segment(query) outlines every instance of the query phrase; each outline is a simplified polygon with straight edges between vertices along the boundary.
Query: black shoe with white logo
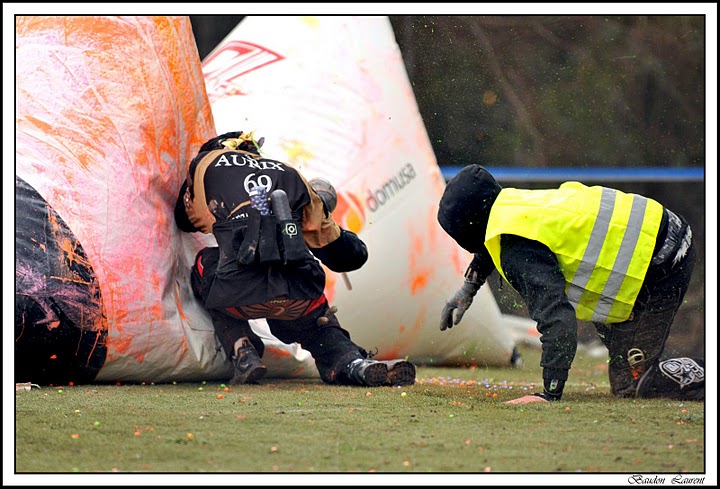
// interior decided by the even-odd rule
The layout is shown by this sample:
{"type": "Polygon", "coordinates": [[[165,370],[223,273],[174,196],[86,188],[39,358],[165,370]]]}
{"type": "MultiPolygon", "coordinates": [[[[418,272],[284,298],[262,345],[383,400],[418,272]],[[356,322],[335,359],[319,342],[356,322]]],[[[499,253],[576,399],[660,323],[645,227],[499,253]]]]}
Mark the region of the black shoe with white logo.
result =
{"type": "Polygon", "coordinates": [[[267,373],[267,367],[263,365],[259,356],[256,350],[249,342],[244,342],[243,346],[237,349],[233,359],[234,371],[234,375],[229,384],[231,385],[254,384],[267,373]]]}
{"type": "Polygon", "coordinates": [[[705,392],[704,359],[693,359],[685,357],[665,359],[656,365],[649,368],[638,381],[636,391],[636,397],[653,398],[668,398],[682,400],[704,400],[705,392]]]}

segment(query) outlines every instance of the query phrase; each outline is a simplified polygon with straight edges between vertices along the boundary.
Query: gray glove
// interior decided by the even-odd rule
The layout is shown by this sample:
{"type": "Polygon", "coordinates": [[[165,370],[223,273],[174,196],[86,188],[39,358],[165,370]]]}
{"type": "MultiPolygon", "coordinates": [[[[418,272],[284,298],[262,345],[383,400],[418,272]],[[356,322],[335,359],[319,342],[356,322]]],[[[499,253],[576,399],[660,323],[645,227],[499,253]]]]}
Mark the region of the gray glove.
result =
{"type": "Polygon", "coordinates": [[[441,316],[440,327],[441,331],[451,328],[459,323],[467,310],[473,302],[474,297],[482,285],[476,282],[465,281],[463,285],[446,304],[443,309],[441,316]],[[453,313],[455,310],[455,316],[453,321],[453,313]]]}
{"type": "Polygon", "coordinates": [[[332,213],[337,205],[337,193],[333,185],[328,180],[321,178],[314,178],[309,181],[311,187],[319,196],[323,202],[326,213],[332,213]]]}

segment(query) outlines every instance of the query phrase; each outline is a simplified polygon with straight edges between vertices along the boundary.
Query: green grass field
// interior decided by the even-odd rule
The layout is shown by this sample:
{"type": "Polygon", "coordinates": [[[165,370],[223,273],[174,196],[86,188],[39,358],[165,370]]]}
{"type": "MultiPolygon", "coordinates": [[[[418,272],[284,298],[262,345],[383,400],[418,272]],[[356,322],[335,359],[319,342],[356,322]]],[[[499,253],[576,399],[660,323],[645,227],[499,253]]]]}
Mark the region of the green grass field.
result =
{"type": "Polygon", "coordinates": [[[481,368],[418,368],[418,381],[414,386],[371,388],[328,386],[318,380],[264,379],[261,384],[226,388],[222,382],[132,385],[93,385],[46,387],[16,394],[16,473],[424,473],[637,473],[672,474],[705,472],[705,403],[688,401],[616,399],[610,395],[605,360],[577,355],[562,402],[510,406],[503,402],[535,391],[540,380],[539,351],[523,349],[524,369],[481,368]]]}

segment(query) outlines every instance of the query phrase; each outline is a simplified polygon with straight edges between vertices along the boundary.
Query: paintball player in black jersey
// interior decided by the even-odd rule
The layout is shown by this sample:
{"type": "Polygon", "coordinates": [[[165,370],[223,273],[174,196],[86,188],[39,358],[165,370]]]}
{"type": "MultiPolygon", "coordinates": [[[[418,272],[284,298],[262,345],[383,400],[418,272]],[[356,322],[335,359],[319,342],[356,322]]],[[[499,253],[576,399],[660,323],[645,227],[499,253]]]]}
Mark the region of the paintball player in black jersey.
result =
{"type": "Polygon", "coordinates": [[[248,320],[265,318],[274,337],[287,344],[298,343],[313,356],[322,380],[330,384],[377,386],[414,384],[416,366],[404,360],[380,361],[369,359],[366,351],[352,341],[348,332],[342,328],[324,293],[326,275],[318,259],[331,270],[340,273],[356,270],[365,264],[368,256],[366,245],[353,233],[338,226],[334,221],[328,205],[330,185],[320,190],[325,200],[297,170],[288,164],[260,156],[260,149],[265,139],[254,140],[253,133],[239,131],[222,134],[204,143],[190,164],[186,180],[181,187],[175,209],[175,220],[181,231],[212,233],[219,246],[203,248],[197,255],[190,275],[194,294],[210,314],[217,337],[234,367],[233,385],[258,382],[268,370],[261,360],[264,349],[263,341],[251,330],[248,320]]]}
{"type": "Polygon", "coordinates": [[[462,247],[475,255],[465,274],[465,283],[447,303],[441,314],[440,329],[445,330],[458,324],[479,289],[495,268],[527,303],[530,317],[536,322],[542,344],[543,392],[508,401],[513,404],[560,400],[577,348],[577,319],[591,321],[609,352],[609,377],[612,394],[619,397],[656,397],[697,400],[705,399],[704,360],[687,358],[661,358],[673,320],[687,290],[696,258],[691,228],[685,220],[652,199],[599,186],[588,187],[578,182],[565,182],[558,189],[536,190],[502,188],[488,171],[480,165],[468,165],[449,181],[439,204],[438,220],[442,228],[462,247]]]}

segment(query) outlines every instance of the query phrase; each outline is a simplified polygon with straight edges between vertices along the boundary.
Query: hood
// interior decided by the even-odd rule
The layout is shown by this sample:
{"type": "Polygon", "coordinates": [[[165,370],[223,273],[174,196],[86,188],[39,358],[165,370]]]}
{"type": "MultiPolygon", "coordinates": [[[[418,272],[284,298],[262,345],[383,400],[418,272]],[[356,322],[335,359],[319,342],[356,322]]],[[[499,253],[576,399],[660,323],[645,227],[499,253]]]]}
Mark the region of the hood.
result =
{"type": "Polygon", "coordinates": [[[462,247],[473,254],[484,248],[484,237],[491,208],[502,188],[495,179],[486,169],[474,163],[463,168],[447,184],[439,204],[438,215],[438,221],[442,228],[462,247]]]}

